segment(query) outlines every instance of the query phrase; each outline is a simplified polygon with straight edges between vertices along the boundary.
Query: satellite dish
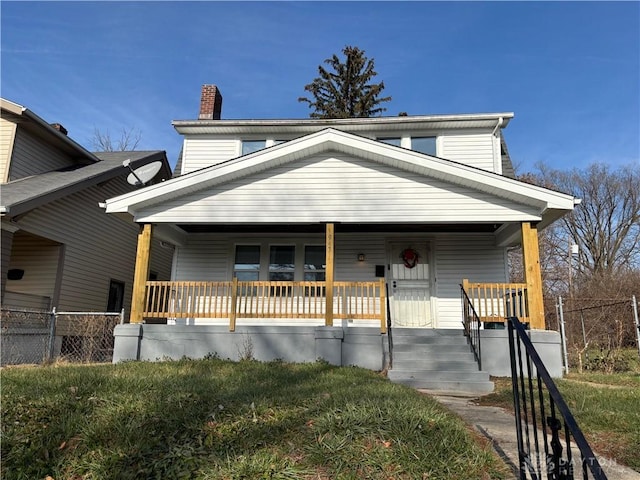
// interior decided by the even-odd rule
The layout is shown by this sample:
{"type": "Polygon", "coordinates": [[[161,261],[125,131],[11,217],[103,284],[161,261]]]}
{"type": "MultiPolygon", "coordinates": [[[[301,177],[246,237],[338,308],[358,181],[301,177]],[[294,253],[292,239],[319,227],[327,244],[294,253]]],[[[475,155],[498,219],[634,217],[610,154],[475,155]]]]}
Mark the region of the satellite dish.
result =
{"type": "Polygon", "coordinates": [[[131,171],[127,178],[128,183],[135,186],[144,186],[148,182],[155,177],[162,167],[162,162],[158,161],[152,162],[135,169],[132,169],[130,165],[130,159],[123,161],[123,166],[127,168],[131,171]]]}

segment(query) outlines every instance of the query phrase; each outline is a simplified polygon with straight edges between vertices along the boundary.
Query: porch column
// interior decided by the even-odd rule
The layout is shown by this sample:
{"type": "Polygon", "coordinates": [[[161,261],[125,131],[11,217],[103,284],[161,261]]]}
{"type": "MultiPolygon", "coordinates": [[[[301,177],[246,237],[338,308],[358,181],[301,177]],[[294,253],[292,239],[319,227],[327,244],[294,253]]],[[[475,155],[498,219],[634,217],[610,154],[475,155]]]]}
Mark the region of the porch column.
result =
{"type": "Polygon", "coordinates": [[[142,224],[138,235],[137,246],[137,251],[135,267],[131,309],[130,319],[130,323],[142,323],[145,306],[145,299],[146,283],[149,275],[150,253],[151,246],[152,228],[151,224],[142,224]]]}
{"type": "Polygon", "coordinates": [[[523,261],[525,281],[527,287],[527,301],[529,312],[531,329],[545,329],[545,322],[541,274],[537,226],[529,222],[521,222],[523,261]]]}
{"type": "Polygon", "coordinates": [[[334,237],[335,227],[333,223],[326,223],[326,238],[325,242],[326,246],[326,256],[325,260],[326,264],[325,273],[326,291],[325,326],[333,326],[333,305],[334,263],[334,257],[335,239],[334,237]]]}

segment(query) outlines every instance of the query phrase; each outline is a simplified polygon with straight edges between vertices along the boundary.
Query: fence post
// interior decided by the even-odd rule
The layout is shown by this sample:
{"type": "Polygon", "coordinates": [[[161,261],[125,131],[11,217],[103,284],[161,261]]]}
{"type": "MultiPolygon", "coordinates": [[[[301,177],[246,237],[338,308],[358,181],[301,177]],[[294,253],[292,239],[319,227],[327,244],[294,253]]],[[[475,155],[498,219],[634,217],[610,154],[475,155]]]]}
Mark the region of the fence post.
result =
{"type": "Polygon", "coordinates": [[[125,312],[124,308],[122,308],[120,314],[120,325],[124,324],[125,312]]]}
{"type": "Polygon", "coordinates": [[[638,316],[638,312],[637,303],[635,295],[633,295],[632,298],[632,304],[634,315],[635,324],[638,349],[639,357],[640,355],[640,324],[638,316]]]}
{"type": "Polygon", "coordinates": [[[559,305],[560,323],[562,342],[564,363],[565,367],[565,374],[569,373],[568,357],[567,350],[567,343],[565,329],[565,325],[563,311],[563,305],[562,298],[560,295],[558,298],[559,305]]]}
{"type": "Polygon", "coordinates": [[[54,356],[55,340],[56,323],[57,319],[56,309],[54,306],[50,315],[49,336],[47,349],[46,356],[46,361],[52,361],[54,356]]]}

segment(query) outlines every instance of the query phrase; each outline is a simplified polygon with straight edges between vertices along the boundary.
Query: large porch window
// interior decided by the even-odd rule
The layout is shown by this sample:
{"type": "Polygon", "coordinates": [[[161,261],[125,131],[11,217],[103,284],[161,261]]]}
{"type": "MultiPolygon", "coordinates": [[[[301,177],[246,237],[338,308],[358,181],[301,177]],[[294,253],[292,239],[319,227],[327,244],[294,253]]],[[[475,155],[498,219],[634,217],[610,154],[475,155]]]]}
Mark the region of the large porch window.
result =
{"type": "Polygon", "coordinates": [[[289,245],[276,245],[270,247],[269,280],[272,281],[293,281],[295,276],[295,246],[289,245]]]}
{"type": "Polygon", "coordinates": [[[234,277],[241,281],[258,281],[260,272],[260,245],[238,245],[236,247],[234,269],[234,277]]]}
{"type": "Polygon", "coordinates": [[[323,245],[315,246],[317,245],[309,245],[305,247],[304,274],[304,281],[326,281],[326,247],[323,245]]]}
{"type": "Polygon", "coordinates": [[[233,276],[240,281],[258,281],[262,280],[277,281],[326,281],[326,250],[325,245],[307,245],[299,243],[295,245],[245,245],[239,244],[235,246],[235,252],[233,270],[233,276]]]}

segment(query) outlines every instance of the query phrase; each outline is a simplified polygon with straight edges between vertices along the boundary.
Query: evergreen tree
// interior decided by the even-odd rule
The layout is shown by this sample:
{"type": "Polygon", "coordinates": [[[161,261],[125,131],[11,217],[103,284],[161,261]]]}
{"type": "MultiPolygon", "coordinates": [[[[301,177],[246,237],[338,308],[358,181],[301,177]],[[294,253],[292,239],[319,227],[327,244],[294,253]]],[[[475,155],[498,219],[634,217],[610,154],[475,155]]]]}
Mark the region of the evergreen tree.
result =
{"type": "Polygon", "coordinates": [[[328,71],[321,64],[318,68],[320,76],[316,78],[309,84],[305,86],[305,90],[311,93],[313,100],[302,96],[297,101],[306,102],[315,110],[310,114],[310,118],[338,118],[369,117],[378,115],[387,110],[379,105],[391,100],[391,96],[382,98],[379,97],[384,87],[384,81],[377,84],[369,83],[377,73],[374,69],[374,60],[366,57],[365,52],[357,47],[346,46],[342,51],[345,56],[344,64],[336,54],[323,62],[330,66],[333,71],[328,71]]]}

